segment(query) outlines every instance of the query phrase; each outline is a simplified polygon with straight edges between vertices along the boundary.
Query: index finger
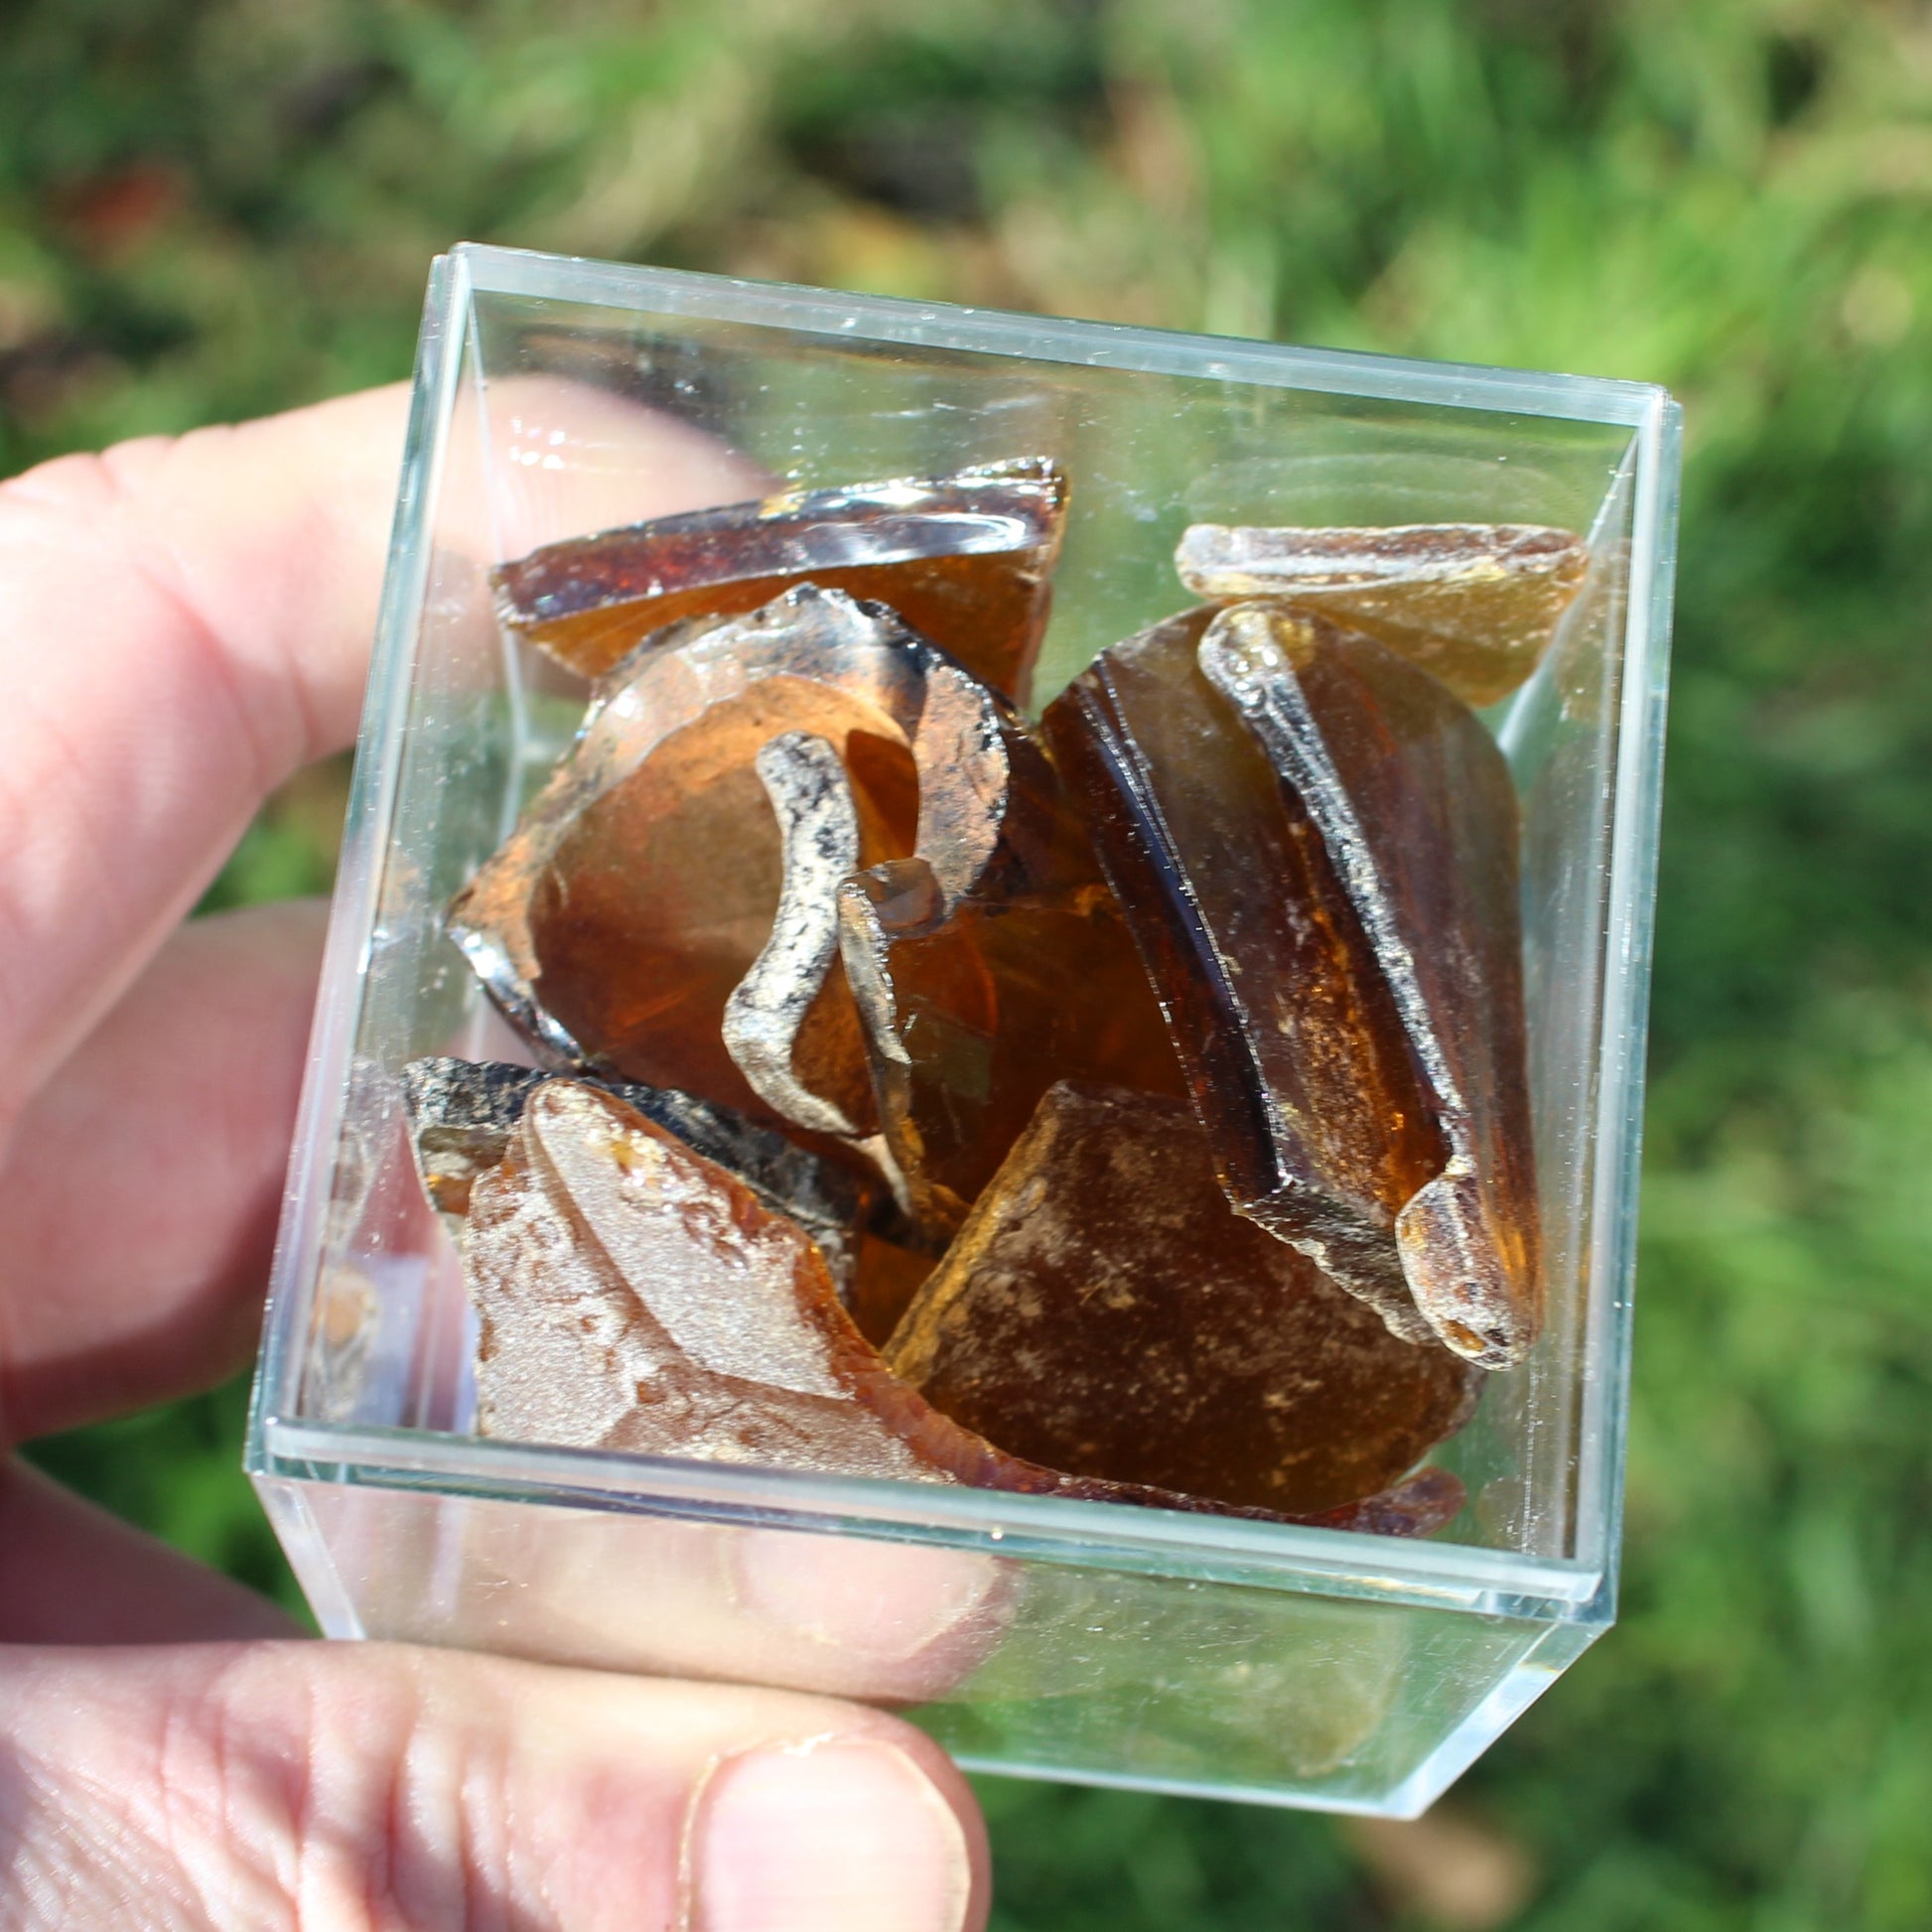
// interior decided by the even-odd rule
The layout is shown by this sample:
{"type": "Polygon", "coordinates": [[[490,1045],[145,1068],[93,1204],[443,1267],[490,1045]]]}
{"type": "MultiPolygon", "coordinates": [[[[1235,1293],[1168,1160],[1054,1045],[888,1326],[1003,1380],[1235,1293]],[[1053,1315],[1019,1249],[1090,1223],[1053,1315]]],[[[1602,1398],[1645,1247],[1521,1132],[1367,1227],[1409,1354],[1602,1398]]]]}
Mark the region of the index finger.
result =
{"type": "MultiPolygon", "coordinates": [[[[367,669],[407,407],[401,387],[365,393],[249,424],[128,444],[101,455],[61,459],[0,486],[0,1131],[120,994],[208,883],[264,795],[297,767],[351,741],[367,669]]],[[[540,504],[538,539],[756,491],[759,473],[708,438],[656,413],[539,378],[525,384],[560,421],[593,405],[610,463],[583,488],[540,504]]]]}
{"type": "Polygon", "coordinates": [[[301,763],[348,742],[364,678],[407,398],[386,389],[260,422],[58,460],[0,485],[0,1095],[8,1120],[117,996],[207,885],[265,793],[301,763]]]}

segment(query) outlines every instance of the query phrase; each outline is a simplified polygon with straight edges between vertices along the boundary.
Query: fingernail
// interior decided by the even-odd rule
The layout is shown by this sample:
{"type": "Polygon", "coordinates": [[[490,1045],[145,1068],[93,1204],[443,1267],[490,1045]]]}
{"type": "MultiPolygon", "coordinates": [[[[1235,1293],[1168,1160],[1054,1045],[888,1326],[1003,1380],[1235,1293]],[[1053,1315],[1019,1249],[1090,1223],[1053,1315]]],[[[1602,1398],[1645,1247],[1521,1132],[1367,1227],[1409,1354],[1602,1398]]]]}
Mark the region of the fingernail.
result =
{"type": "Polygon", "coordinates": [[[698,1799],[690,1852],[693,1932],[960,1932],[966,1921],[972,1877],[965,1834],[952,1808],[909,1756],[882,1741],[844,1741],[753,1751],[721,1764],[698,1799]]]}

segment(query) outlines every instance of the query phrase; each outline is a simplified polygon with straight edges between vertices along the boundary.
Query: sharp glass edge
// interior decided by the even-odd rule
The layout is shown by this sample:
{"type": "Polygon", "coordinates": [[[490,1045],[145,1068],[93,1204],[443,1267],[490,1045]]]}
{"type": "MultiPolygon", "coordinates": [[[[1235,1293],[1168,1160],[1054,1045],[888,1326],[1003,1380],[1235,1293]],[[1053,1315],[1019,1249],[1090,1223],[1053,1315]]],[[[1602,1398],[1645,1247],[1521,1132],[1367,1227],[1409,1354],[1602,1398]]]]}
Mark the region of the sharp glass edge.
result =
{"type": "Polygon", "coordinates": [[[1410,1045],[1443,1110],[1459,1121],[1467,1114],[1458,1085],[1445,1058],[1416,970],[1413,952],[1398,928],[1380,869],[1293,669],[1271,638],[1238,635],[1267,619],[1237,604],[1216,616],[1200,641],[1196,654],[1205,677],[1236,711],[1274,764],[1286,766],[1338,872],[1397,1007],[1410,1045]]]}
{"type": "MultiPolygon", "coordinates": [[[[1296,788],[1345,889],[1397,1011],[1406,1037],[1435,1102],[1448,1154],[1437,1180],[1472,1175],[1478,1172],[1468,1109],[1441,1046],[1433,1015],[1417,974],[1413,952],[1400,932],[1381,872],[1292,666],[1267,631],[1268,618],[1263,610],[1234,605],[1218,615],[1204,633],[1196,652],[1202,671],[1296,788]]],[[[1510,1345],[1489,1338],[1478,1352],[1451,1336],[1420,1299],[1411,1298],[1432,1330],[1458,1353],[1492,1367],[1510,1365],[1510,1345]]]]}
{"type": "Polygon", "coordinates": [[[824,986],[839,948],[837,883],[860,866],[860,826],[853,790],[838,752],[825,738],[794,730],[766,740],[754,760],[779,828],[783,857],[780,895],[766,942],[727,1002],[721,1029],[726,1048],[755,1091],[786,1118],[809,1130],[850,1137],[859,1130],[837,1105],[804,1086],[794,1066],[793,1053],[802,1025],[824,986]]]}
{"type": "MultiPolygon", "coordinates": [[[[1414,1305],[1391,1246],[1344,1211],[1332,1209],[1322,1191],[1285,1170],[1278,1153],[1296,1137],[1282,1108],[1257,1071],[1251,1054],[1243,1048],[1221,1057],[1238,1082],[1257,1141],[1268,1151],[1269,1172],[1255,1173],[1231,1190],[1250,1197],[1243,1211],[1348,1287],[1380,1315],[1393,1332],[1413,1342],[1434,1341],[1436,1332],[1414,1305]],[[1294,1202],[1291,1211],[1268,1203],[1294,1202]]],[[[1090,691],[1075,687],[1073,697],[1089,724],[1092,739],[1135,822],[1133,834],[1152,872],[1174,883],[1167,901],[1183,916],[1199,956],[1213,963],[1215,1004],[1231,1019],[1233,1035],[1244,1042],[1254,1031],[1231,966],[1202,913],[1184,866],[1166,866],[1159,855],[1178,849],[1157,800],[1124,748],[1124,729],[1117,724],[1118,704],[1103,657],[1096,661],[1097,681],[1108,693],[1105,707],[1090,691]]]]}

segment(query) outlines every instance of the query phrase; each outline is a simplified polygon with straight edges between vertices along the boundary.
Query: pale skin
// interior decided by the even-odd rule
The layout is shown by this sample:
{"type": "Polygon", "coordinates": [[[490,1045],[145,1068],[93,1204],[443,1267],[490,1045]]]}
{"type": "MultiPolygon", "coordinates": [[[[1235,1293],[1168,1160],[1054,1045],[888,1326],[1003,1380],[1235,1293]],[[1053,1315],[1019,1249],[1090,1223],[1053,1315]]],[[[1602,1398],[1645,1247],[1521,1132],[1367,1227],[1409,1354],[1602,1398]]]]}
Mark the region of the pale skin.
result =
{"type": "MultiPolygon", "coordinates": [[[[295,769],[352,740],[367,663],[402,433],[402,396],[378,391],[263,422],[62,460],[0,484],[0,1429],[8,1446],[208,1386],[243,1366],[253,1346],[314,992],[323,921],[313,905],[272,906],[182,923],[264,796],[295,769]]],[[[988,1892],[985,1835],[967,1786],[936,1746],[887,1714],[823,1698],[576,1671],[450,1652],[302,1642],[272,1605],[103,1515],[12,1459],[0,1477],[0,1923],[12,1928],[500,1928],[502,1932],[968,1932],[985,1924],[988,1892]]],[[[667,508],[693,450],[666,440],[667,508]]]]}

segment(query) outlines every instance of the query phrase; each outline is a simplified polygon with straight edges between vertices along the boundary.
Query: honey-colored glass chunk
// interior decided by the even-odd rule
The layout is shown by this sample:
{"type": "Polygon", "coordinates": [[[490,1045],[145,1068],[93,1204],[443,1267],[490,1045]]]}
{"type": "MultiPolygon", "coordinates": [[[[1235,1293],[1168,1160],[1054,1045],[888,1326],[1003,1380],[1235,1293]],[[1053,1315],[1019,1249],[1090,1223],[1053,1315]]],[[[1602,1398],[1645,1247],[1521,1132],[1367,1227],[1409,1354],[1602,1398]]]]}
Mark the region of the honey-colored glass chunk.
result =
{"type": "Polygon", "coordinates": [[[593,1066],[652,1085],[674,1087],[769,1121],[784,1116],[745,1078],[722,1035],[727,1005],[769,941],[784,880],[784,844],[757,760],[771,739],[802,732],[833,747],[851,790],[864,866],[925,850],[948,902],[1018,866],[1046,833],[1045,760],[1009,706],[886,611],[804,584],[749,616],[682,633],[676,643],[638,653],[600,685],[577,743],[504,844],[453,903],[447,925],[505,1015],[554,1062],[593,1066]]]}
{"type": "Polygon", "coordinates": [[[954,1479],[882,1412],[903,1398],[845,1314],[819,1252],[791,1220],[771,1212],[743,1183],[611,1095],[578,1082],[551,1080],[531,1094],[501,1162],[475,1182],[464,1238],[465,1271],[481,1321],[477,1366],[480,1433],[516,1440],[835,1472],[954,1479]]]}
{"type": "Polygon", "coordinates": [[[1011,1454],[1073,1473],[1289,1514],[1332,1510],[1383,1490],[1468,1418],[1481,1376],[1444,1348],[1405,1342],[1306,1257],[1232,1211],[1217,1181],[1205,1137],[1186,1104],[1114,1089],[1055,1085],[894,1334],[886,1360],[935,1406],[1011,1454]]]}
{"type": "Polygon", "coordinates": [[[1098,850],[1165,1007],[1229,1200],[1305,1249],[1411,1340],[1431,1333],[1403,1283],[1393,1237],[1394,1214],[1442,1160],[1397,1019],[1376,975],[1362,976],[1350,944],[1354,915],[1314,833],[1291,808],[1262,750],[1200,671],[1195,650],[1215,613],[1205,608],[1172,620],[1102,654],[1047,711],[1042,724],[1068,782],[1084,797],[1098,850]]]}
{"type": "Polygon", "coordinates": [[[1198,651],[1201,668],[1265,749],[1346,884],[1367,949],[1401,1020],[1445,1153],[1442,1168],[1404,1202],[1394,1224],[1403,1275],[1418,1308],[1451,1348],[1493,1368],[1519,1361],[1538,1331],[1542,1311],[1541,1245],[1527,1077],[1518,882],[1518,815],[1513,780],[1492,739],[1445,687],[1372,642],[1272,606],[1232,607],[1212,623],[1198,651]]]}
{"type": "Polygon", "coordinates": [[[1047,616],[1050,574],[1059,546],[1067,493],[1064,476],[1044,459],[1019,459],[932,479],[905,479],[803,491],[661,519],[548,546],[493,574],[501,621],[585,676],[602,676],[650,633],[681,617],[742,615],[802,580],[891,605],[908,625],[944,648],[995,689],[1023,704],[1047,616]]]}
{"type": "Polygon", "coordinates": [[[1487,1367],[1520,1360],[1540,1319],[1540,1247],[1530,1140],[1516,884],[1517,812],[1509,773],[1487,733],[1448,688],[1375,641],[1273,604],[1188,613],[1103,654],[1048,711],[1045,726],[1062,767],[1087,803],[1099,850],[1160,993],[1226,1191],[1236,1207],[1308,1253],[1411,1340],[1433,1334],[1487,1367]]]}
{"type": "MultiPolygon", "coordinates": [[[[703,1157],[735,1173],[766,1207],[795,1221],[815,1242],[844,1293],[859,1278],[860,1227],[874,1206],[873,1195],[851,1172],[731,1111],[680,1092],[628,1082],[586,1078],[583,1082],[608,1092],[703,1157]]],[[[553,1076],[526,1066],[432,1055],[406,1064],[401,1075],[412,1149],[427,1196],[440,1213],[466,1216],[476,1179],[500,1162],[531,1094],[553,1076]]]]}
{"type": "Polygon", "coordinates": [[[1428,670],[1472,705],[1487,705],[1515,690],[1532,673],[1588,572],[1588,548],[1571,531],[1540,526],[1464,524],[1351,528],[1236,527],[1206,524],[1187,528],[1175,553],[1179,575],[1189,591],[1211,603],[1276,597],[1371,635],[1428,670]]]}

